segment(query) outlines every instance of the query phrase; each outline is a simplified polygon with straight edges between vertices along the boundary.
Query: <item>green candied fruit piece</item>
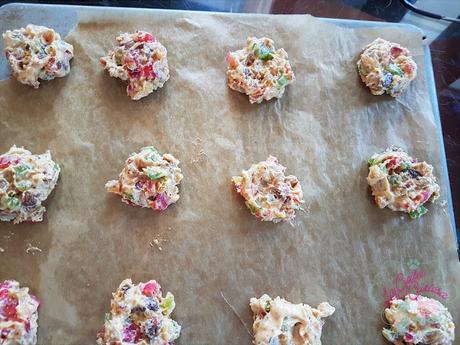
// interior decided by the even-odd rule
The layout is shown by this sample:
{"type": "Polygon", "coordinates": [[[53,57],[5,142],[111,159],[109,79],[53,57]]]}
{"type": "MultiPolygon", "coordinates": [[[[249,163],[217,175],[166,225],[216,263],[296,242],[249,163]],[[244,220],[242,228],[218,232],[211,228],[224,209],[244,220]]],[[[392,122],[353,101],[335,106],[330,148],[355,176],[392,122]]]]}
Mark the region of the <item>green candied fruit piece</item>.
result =
{"type": "Polygon", "coordinates": [[[166,296],[162,300],[160,304],[160,307],[162,311],[163,315],[168,316],[171,314],[175,307],[174,295],[172,293],[168,292],[167,292],[166,296]]]}
{"type": "Polygon", "coordinates": [[[416,210],[408,213],[408,214],[411,219],[415,219],[419,218],[428,212],[427,208],[423,206],[419,206],[416,210]]]}
{"type": "Polygon", "coordinates": [[[383,335],[388,341],[393,342],[398,338],[398,335],[393,331],[389,329],[384,329],[382,332],[383,335]]]}
{"type": "Polygon", "coordinates": [[[59,165],[56,163],[55,163],[53,167],[53,171],[54,170],[58,172],[61,170],[59,165]]]}
{"type": "Polygon", "coordinates": [[[3,205],[5,205],[8,209],[13,210],[19,209],[21,205],[21,201],[17,198],[12,196],[4,196],[1,201],[3,205]]]}
{"type": "Polygon", "coordinates": [[[264,308],[267,313],[269,313],[271,309],[271,300],[267,300],[265,306],[265,308],[264,308]]]}
{"type": "Polygon", "coordinates": [[[255,51],[256,55],[263,61],[268,61],[273,59],[274,58],[273,54],[274,52],[270,49],[269,49],[262,45],[255,51]]]}
{"type": "Polygon", "coordinates": [[[29,171],[29,167],[25,165],[21,165],[14,167],[13,171],[17,176],[22,178],[26,176],[27,172],[29,171]]]}
{"type": "Polygon", "coordinates": [[[105,321],[109,321],[110,319],[110,313],[105,313],[104,320],[105,321]]]}
{"type": "Polygon", "coordinates": [[[253,215],[255,215],[260,208],[255,202],[251,201],[247,201],[246,204],[248,208],[253,215]]]}
{"type": "Polygon", "coordinates": [[[284,75],[283,75],[277,80],[277,84],[278,88],[282,88],[284,86],[288,83],[288,78],[284,75]]]}
{"type": "Polygon", "coordinates": [[[142,152],[147,152],[151,153],[151,154],[144,158],[144,161],[158,162],[159,154],[157,150],[153,146],[149,146],[147,147],[142,148],[142,152]]]}
{"type": "Polygon", "coordinates": [[[163,172],[159,172],[157,173],[147,173],[147,175],[151,180],[155,180],[165,176],[163,172]]]}
{"type": "Polygon", "coordinates": [[[164,170],[160,168],[161,169],[149,167],[145,169],[144,170],[144,171],[149,179],[154,180],[167,176],[167,171],[164,170]]]}
{"type": "Polygon", "coordinates": [[[144,147],[143,146],[142,151],[148,151],[158,153],[157,149],[153,146],[146,146],[148,147],[144,147]]]}
{"type": "Polygon", "coordinates": [[[397,66],[393,64],[389,64],[385,69],[388,73],[389,72],[394,75],[403,76],[403,73],[401,69],[397,66]]]}
{"type": "Polygon", "coordinates": [[[411,163],[407,162],[403,162],[401,165],[401,166],[403,169],[404,170],[411,168],[411,163]]]}
{"type": "Polygon", "coordinates": [[[372,158],[369,158],[367,162],[369,166],[371,166],[381,163],[381,160],[371,157],[372,158]]]}
{"type": "Polygon", "coordinates": [[[392,185],[398,185],[400,181],[400,178],[396,175],[390,175],[389,177],[388,175],[388,180],[391,186],[392,185]]]}
{"type": "Polygon", "coordinates": [[[16,183],[16,187],[19,191],[23,192],[27,190],[31,187],[32,183],[31,182],[26,180],[23,180],[16,183]]]}
{"type": "Polygon", "coordinates": [[[173,332],[173,336],[174,340],[179,338],[180,337],[181,327],[176,321],[171,319],[172,328],[173,332]]]}

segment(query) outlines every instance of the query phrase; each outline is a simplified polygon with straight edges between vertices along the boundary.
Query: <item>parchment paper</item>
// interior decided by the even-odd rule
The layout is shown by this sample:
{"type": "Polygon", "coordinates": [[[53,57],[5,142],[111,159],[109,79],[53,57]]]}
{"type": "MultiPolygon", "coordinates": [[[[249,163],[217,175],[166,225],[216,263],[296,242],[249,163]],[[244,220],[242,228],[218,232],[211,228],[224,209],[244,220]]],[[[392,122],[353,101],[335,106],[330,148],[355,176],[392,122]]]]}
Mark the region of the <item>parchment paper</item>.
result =
{"type": "Polygon", "coordinates": [[[0,224],[1,279],[15,279],[28,286],[43,302],[39,310],[39,344],[92,344],[110,306],[111,294],[124,278],[130,277],[136,282],[155,279],[176,296],[177,307],[173,317],[183,326],[180,344],[250,344],[251,339],[243,324],[253,329],[248,298],[266,293],[315,306],[326,300],[336,307],[336,313],[325,321],[323,344],[386,344],[382,336],[383,287],[390,286],[398,271],[408,275],[414,267],[427,273],[423,282],[436,285],[450,294],[444,301],[460,327],[460,269],[446,206],[446,191],[440,163],[440,150],[424,74],[421,34],[395,29],[342,29],[308,16],[273,16],[131,11],[95,13],[80,11],[79,25],[67,39],[76,48],[70,76],[43,84],[38,91],[11,80],[0,83],[1,153],[14,144],[23,145],[37,154],[49,149],[62,168],[61,179],[47,204],[48,214],[43,224],[0,224]],[[442,197],[421,220],[410,221],[405,215],[374,207],[366,181],[368,156],[393,144],[403,147],[414,156],[433,164],[442,189],[442,197]],[[152,145],[179,158],[184,175],[179,202],[162,213],[126,206],[117,196],[106,194],[103,183],[117,177],[127,156],[145,145],[152,145]],[[297,78],[282,99],[258,105],[250,105],[246,96],[228,89],[225,76],[227,51],[240,49],[249,35],[272,37],[277,47],[285,47],[297,78]],[[308,212],[298,214],[295,225],[262,223],[250,214],[229,179],[254,163],[266,159],[269,154],[275,155],[302,183],[308,212]],[[98,61],[112,46],[117,34],[138,29],[151,30],[166,47],[172,76],[163,89],[136,103],[125,95],[126,85],[103,72],[98,61]],[[357,78],[356,61],[362,48],[379,36],[410,48],[421,72],[408,91],[398,99],[372,96],[357,78]],[[25,252],[29,244],[42,250],[25,252]],[[157,238],[162,250],[150,243],[157,238]]]}

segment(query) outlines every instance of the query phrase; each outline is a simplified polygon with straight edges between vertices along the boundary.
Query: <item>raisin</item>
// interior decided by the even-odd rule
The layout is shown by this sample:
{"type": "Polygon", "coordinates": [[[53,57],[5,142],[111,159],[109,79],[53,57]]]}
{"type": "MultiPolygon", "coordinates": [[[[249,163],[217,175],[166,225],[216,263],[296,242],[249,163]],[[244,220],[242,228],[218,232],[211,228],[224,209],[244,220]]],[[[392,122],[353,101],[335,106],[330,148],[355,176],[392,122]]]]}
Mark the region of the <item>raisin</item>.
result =
{"type": "Polygon", "coordinates": [[[406,171],[412,176],[410,177],[416,178],[422,176],[418,171],[411,169],[407,169],[406,171]]]}
{"type": "Polygon", "coordinates": [[[32,194],[28,192],[25,192],[22,197],[22,205],[27,208],[31,209],[35,207],[37,207],[36,206],[38,202],[37,198],[32,194]]]}

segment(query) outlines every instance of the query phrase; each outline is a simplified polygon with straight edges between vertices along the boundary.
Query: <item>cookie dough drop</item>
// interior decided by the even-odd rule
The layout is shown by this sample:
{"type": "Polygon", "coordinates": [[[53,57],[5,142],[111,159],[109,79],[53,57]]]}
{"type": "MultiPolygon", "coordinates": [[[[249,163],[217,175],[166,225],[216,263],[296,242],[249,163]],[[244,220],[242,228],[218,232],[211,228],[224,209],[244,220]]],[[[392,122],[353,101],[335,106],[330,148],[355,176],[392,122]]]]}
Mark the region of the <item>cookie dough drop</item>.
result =
{"type": "Polygon", "coordinates": [[[35,345],[37,341],[38,315],[38,309],[40,302],[37,298],[29,293],[29,288],[25,287],[21,288],[18,282],[13,280],[6,280],[0,284],[0,343],[3,345],[35,345]]]}
{"type": "Polygon", "coordinates": [[[162,88],[164,84],[170,77],[167,57],[167,49],[150,33],[142,31],[137,31],[134,33],[124,33],[116,38],[117,46],[109,52],[107,56],[101,58],[100,61],[104,69],[108,71],[111,76],[128,82],[127,91],[127,95],[133,100],[138,100],[148,95],[159,88],[162,88]]]}
{"type": "Polygon", "coordinates": [[[169,316],[175,308],[174,296],[169,292],[163,298],[161,287],[155,280],[151,280],[145,283],[133,284],[131,279],[127,279],[122,282],[117,290],[113,295],[110,313],[106,314],[106,319],[104,324],[97,336],[97,345],[104,345],[122,344],[153,345],[173,345],[175,340],[180,337],[181,326],[169,316]]]}
{"type": "Polygon", "coordinates": [[[48,197],[56,186],[59,177],[60,169],[59,165],[52,160],[49,150],[43,154],[36,155],[25,149],[13,146],[7,153],[0,155],[0,221],[12,221],[15,223],[20,223],[26,221],[39,222],[43,220],[43,216],[46,210],[42,204],[48,197]]]}
{"type": "Polygon", "coordinates": [[[302,188],[297,178],[293,175],[285,176],[284,171],[287,169],[279,163],[276,157],[270,156],[266,160],[253,165],[247,170],[243,170],[241,176],[236,176],[231,179],[234,184],[238,193],[245,199],[245,203],[252,214],[262,221],[271,221],[275,223],[282,221],[290,221],[294,219],[296,210],[302,210],[301,206],[304,202],[302,188]]]}
{"type": "Polygon", "coordinates": [[[70,73],[70,61],[73,57],[73,46],[61,39],[60,35],[52,29],[42,26],[38,26],[29,24],[24,28],[10,31],[10,29],[3,34],[4,44],[4,50],[9,64],[13,72],[14,77],[21,83],[38,88],[40,84],[39,80],[51,80],[57,77],[63,77],[70,73]]]}
{"type": "Polygon", "coordinates": [[[393,298],[390,302],[390,307],[385,310],[385,316],[389,324],[389,328],[384,328],[382,332],[384,337],[393,344],[402,345],[452,345],[455,337],[455,327],[452,316],[449,312],[446,307],[436,300],[419,295],[409,294],[403,299],[393,298]]]}
{"type": "Polygon", "coordinates": [[[321,336],[324,323],[322,319],[331,315],[335,312],[335,308],[326,302],[321,303],[317,308],[313,308],[307,304],[294,304],[279,297],[272,299],[265,294],[259,298],[251,298],[250,305],[254,318],[253,329],[255,345],[321,345],[321,336]]]}
{"type": "Polygon", "coordinates": [[[434,202],[439,196],[440,188],[433,173],[433,167],[425,162],[419,162],[410,156],[400,148],[392,147],[381,153],[375,154],[368,160],[369,170],[367,181],[372,190],[376,205],[380,208],[387,207],[394,211],[399,211],[406,212],[413,219],[418,218],[427,213],[427,208],[423,205],[429,202],[434,202]]]}
{"type": "Polygon", "coordinates": [[[264,99],[268,101],[273,98],[281,98],[284,93],[286,86],[290,84],[295,80],[295,76],[290,65],[287,52],[283,49],[275,49],[273,40],[264,37],[262,38],[249,37],[246,43],[246,47],[240,50],[228,53],[226,59],[228,63],[227,76],[228,86],[232,89],[245,94],[249,96],[250,103],[261,103],[264,99]]]}
{"type": "Polygon", "coordinates": [[[410,54],[409,50],[397,44],[378,38],[366,47],[363,51],[357,64],[359,74],[363,83],[368,87],[373,95],[381,95],[385,93],[395,97],[401,94],[401,92],[407,88],[412,80],[416,77],[417,71],[417,65],[410,54]]]}
{"type": "Polygon", "coordinates": [[[132,153],[128,158],[118,180],[112,180],[107,182],[105,186],[107,191],[121,196],[123,202],[130,205],[143,207],[161,211],[165,210],[168,206],[178,201],[179,197],[179,191],[178,187],[183,177],[181,170],[178,166],[180,162],[171,154],[161,154],[152,146],[142,148],[139,153],[132,153]]]}

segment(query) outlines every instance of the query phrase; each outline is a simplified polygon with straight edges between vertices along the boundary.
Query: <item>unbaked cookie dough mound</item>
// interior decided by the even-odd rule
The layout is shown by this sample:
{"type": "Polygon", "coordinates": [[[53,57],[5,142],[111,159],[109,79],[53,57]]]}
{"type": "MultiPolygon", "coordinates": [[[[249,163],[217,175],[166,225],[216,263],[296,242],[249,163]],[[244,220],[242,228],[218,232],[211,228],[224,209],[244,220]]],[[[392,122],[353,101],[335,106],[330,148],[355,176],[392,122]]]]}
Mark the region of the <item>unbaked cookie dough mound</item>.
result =
{"type": "Polygon", "coordinates": [[[161,154],[152,146],[142,148],[139,153],[132,153],[125,162],[125,166],[119,176],[119,180],[112,180],[107,182],[105,186],[107,191],[121,195],[122,201],[130,205],[154,209],[160,211],[164,210],[171,204],[175,203],[179,198],[179,191],[178,186],[183,177],[181,170],[178,166],[180,162],[171,154],[161,154]]]}
{"type": "Polygon", "coordinates": [[[48,197],[55,187],[59,177],[60,169],[59,165],[53,161],[49,150],[43,154],[36,155],[25,149],[13,146],[7,153],[0,155],[0,221],[11,221],[18,223],[25,221],[39,222],[43,220],[43,216],[46,210],[42,204],[48,197]]]}
{"type": "Polygon", "coordinates": [[[39,79],[44,80],[51,80],[57,77],[65,77],[70,71],[70,61],[73,57],[73,46],[61,39],[60,35],[52,29],[43,26],[27,25],[26,28],[11,31],[9,30],[3,34],[4,44],[4,49],[8,62],[12,68],[13,74],[19,82],[38,88],[40,84],[39,79]]]}
{"type": "Polygon", "coordinates": [[[295,210],[302,210],[301,205],[303,202],[303,194],[301,186],[297,178],[291,175],[285,176],[284,171],[287,169],[279,163],[276,157],[270,156],[266,160],[253,165],[247,170],[242,170],[242,175],[233,177],[232,180],[236,187],[237,192],[245,199],[245,203],[252,214],[262,221],[272,221],[275,223],[282,221],[289,221],[295,219],[295,210]]]}
{"type": "Polygon", "coordinates": [[[18,282],[11,280],[7,280],[0,284],[0,344],[5,345],[35,345],[37,341],[37,333],[38,309],[40,302],[35,296],[29,294],[29,290],[26,286],[21,288],[18,282]]]}
{"type": "Polygon", "coordinates": [[[160,285],[155,280],[151,280],[145,283],[133,284],[131,279],[127,279],[122,282],[117,290],[113,295],[110,313],[106,314],[105,322],[97,336],[97,343],[100,345],[127,344],[150,345],[173,345],[175,340],[180,337],[181,326],[169,316],[175,308],[174,296],[169,292],[163,297],[160,285]]]}
{"type": "Polygon", "coordinates": [[[394,97],[398,96],[403,90],[407,88],[412,80],[416,77],[417,71],[417,66],[410,54],[409,50],[397,44],[378,38],[366,47],[362,53],[357,65],[359,74],[362,80],[374,95],[381,95],[386,93],[394,97]]]}
{"type": "Polygon", "coordinates": [[[283,48],[275,50],[274,41],[264,37],[262,38],[248,37],[245,48],[227,54],[228,67],[227,72],[228,86],[232,89],[248,95],[250,103],[261,103],[264,99],[268,100],[282,97],[286,86],[292,83],[296,79],[289,62],[287,53],[283,48]]]}
{"type": "Polygon", "coordinates": [[[142,31],[137,31],[134,33],[124,33],[117,37],[117,45],[113,51],[109,51],[108,55],[100,59],[101,63],[111,76],[128,82],[127,91],[128,96],[134,100],[138,100],[148,95],[159,88],[163,87],[164,83],[168,80],[170,75],[167,58],[167,50],[152,34],[142,31]]]}
{"type": "Polygon", "coordinates": [[[321,335],[324,322],[322,319],[333,314],[336,309],[326,302],[321,303],[316,309],[306,304],[293,304],[278,296],[274,300],[265,294],[259,298],[250,298],[250,306],[253,313],[254,321],[253,325],[254,341],[254,345],[321,345],[321,335]]]}
{"type": "Polygon", "coordinates": [[[392,147],[379,154],[375,154],[368,160],[369,168],[369,172],[367,180],[372,190],[376,205],[380,208],[388,207],[392,210],[406,212],[413,219],[418,218],[426,213],[427,209],[423,205],[429,201],[434,202],[439,196],[440,188],[433,173],[433,167],[425,162],[419,162],[401,149],[396,147],[392,147]]]}
{"type": "Polygon", "coordinates": [[[389,328],[384,328],[382,332],[384,337],[393,344],[402,345],[449,345],[453,344],[455,333],[455,326],[451,315],[445,306],[436,300],[419,295],[409,294],[403,300],[394,298],[391,300],[389,308],[385,309],[385,316],[389,323],[389,328]]]}

